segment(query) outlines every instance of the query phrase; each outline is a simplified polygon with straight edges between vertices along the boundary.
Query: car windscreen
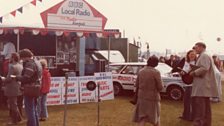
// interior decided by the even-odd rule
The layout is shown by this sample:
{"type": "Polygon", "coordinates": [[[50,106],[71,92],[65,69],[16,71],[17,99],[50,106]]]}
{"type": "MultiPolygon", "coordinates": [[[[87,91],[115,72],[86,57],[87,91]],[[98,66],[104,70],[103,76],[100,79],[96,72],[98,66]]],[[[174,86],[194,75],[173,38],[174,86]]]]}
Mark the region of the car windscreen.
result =
{"type": "Polygon", "coordinates": [[[155,68],[160,71],[161,75],[165,75],[171,72],[172,68],[166,64],[164,63],[159,63],[157,67],[155,68]]]}
{"type": "Polygon", "coordinates": [[[107,64],[106,69],[106,70],[111,72],[115,74],[120,72],[121,70],[124,66],[125,65],[110,65],[109,68],[107,64]]]}

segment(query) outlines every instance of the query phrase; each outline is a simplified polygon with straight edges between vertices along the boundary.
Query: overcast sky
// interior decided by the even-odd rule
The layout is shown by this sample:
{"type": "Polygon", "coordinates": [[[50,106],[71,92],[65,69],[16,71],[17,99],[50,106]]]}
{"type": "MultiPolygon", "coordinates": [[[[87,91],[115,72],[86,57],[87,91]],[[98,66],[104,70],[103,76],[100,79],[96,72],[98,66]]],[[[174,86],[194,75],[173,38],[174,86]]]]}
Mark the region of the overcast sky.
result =
{"type": "MultiPolygon", "coordinates": [[[[165,49],[170,49],[174,52],[184,51],[192,48],[195,42],[200,41],[204,41],[207,45],[209,50],[215,51],[217,53],[224,53],[224,0],[157,0],[85,0],[88,2],[107,17],[108,21],[105,28],[118,28],[122,33],[125,29],[125,36],[129,38],[129,41],[133,41],[134,37],[137,41],[139,35],[143,45],[148,41],[150,45],[150,50],[154,51],[158,51],[165,52],[165,49]],[[219,42],[215,41],[217,37],[221,37],[223,40],[219,42]]],[[[143,50],[147,50],[144,45],[143,50]]]]}
{"type": "MultiPolygon", "coordinates": [[[[196,41],[203,41],[208,45],[208,50],[213,51],[216,53],[224,53],[224,0],[85,0],[89,3],[104,15],[106,16],[108,20],[105,28],[116,29],[120,29],[121,32],[125,31],[125,37],[129,38],[129,41],[132,42],[134,37],[136,41],[141,41],[143,46],[141,50],[146,50],[146,46],[145,42],[149,43],[151,51],[156,51],[165,52],[165,49],[171,49],[173,52],[186,51],[192,48],[196,41]],[[217,37],[221,37],[222,41],[218,42],[216,40],[217,37]],[[137,39],[140,37],[140,40],[137,39]]],[[[0,15],[7,13],[14,9],[18,9],[21,5],[29,3],[32,0],[19,0],[15,2],[15,0],[0,0],[0,15]]],[[[33,8],[37,10],[44,10],[43,5],[52,6],[56,3],[62,0],[44,0],[41,4],[38,1],[39,6],[33,8]]],[[[33,9],[32,11],[24,11],[23,15],[30,15],[29,19],[35,19],[35,15],[33,9]]],[[[19,18],[25,18],[21,15],[16,17],[19,18]]],[[[31,10],[32,6],[26,9],[31,10]]]]}

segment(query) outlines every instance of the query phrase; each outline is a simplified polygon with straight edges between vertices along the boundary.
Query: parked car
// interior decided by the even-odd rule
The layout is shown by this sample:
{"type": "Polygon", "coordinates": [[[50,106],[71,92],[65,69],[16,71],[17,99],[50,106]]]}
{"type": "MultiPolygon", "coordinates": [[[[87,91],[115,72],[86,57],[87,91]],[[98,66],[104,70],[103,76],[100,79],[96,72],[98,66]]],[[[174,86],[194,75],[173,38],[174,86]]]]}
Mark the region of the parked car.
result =
{"type": "MultiPolygon", "coordinates": [[[[135,90],[135,86],[134,86],[139,70],[145,66],[146,64],[146,62],[131,62],[127,63],[113,63],[108,65],[110,66],[106,66],[106,70],[109,71],[111,71],[113,75],[113,79],[114,93],[116,95],[118,95],[123,92],[121,91],[128,90],[135,90]]],[[[171,99],[176,100],[181,100],[183,97],[184,92],[184,88],[185,84],[182,82],[181,78],[178,73],[171,73],[172,68],[166,64],[164,63],[159,63],[156,69],[160,71],[162,80],[164,85],[164,89],[160,92],[167,94],[171,99]]]]}

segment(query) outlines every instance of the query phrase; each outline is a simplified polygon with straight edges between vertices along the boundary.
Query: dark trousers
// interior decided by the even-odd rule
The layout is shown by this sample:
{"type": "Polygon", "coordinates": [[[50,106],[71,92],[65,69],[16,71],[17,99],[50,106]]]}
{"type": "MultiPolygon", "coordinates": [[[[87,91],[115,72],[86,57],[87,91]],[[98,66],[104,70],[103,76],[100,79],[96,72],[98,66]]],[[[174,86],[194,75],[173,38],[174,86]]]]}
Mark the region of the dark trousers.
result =
{"type": "Polygon", "coordinates": [[[23,107],[23,100],[24,98],[23,97],[25,96],[21,95],[19,96],[17,96],[17,104],[20,114],[23,115],[22,111],[23,107]]]}
{"type": "Polygon", "coordinates": [[[182,117],[187,120],[192,120],[193,119],[192,104],[192,100],[191,96],[192,88],[191,86],[187,86],[186,88],[185,86],[185,91],[183,100],[184,104],[184,108],[183,112],[182,117]]]}
{"type": "Polygon", "coordinates": [[[211,109],[210,98],[208,97],[192,97],[193,103],[194,119],[193,126],[211,126],[211,109]]]}
{"type": "Polygon", "coordinates": [[[22,120],[22,118],[18,109],[17,102],[17,96],[10,96],[9,98],[8,96],[8,101],[10,113],[10,117],[11,117],[13,123],[16,123],[22,120]]]}
{"type": "Polygon", "coordinates": [[[4,94],[4,91],[0,89],[0,105],[5,106],[3,107],[7,107],[7,98],[4,94]]]}

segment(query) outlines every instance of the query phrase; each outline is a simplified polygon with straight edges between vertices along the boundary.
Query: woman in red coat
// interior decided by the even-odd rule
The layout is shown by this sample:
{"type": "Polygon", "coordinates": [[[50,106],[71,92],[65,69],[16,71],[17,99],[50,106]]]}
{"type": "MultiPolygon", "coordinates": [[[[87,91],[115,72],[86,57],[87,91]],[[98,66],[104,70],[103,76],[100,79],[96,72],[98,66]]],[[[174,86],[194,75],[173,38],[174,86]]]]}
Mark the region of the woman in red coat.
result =
{"type": "Polygon", "coordinates": [[[38,106],[38,112],[40,121],[46,121],[46,120],[48,117],[47,102],[47,94],[48,94],[50,90],[51,80],[51,75],[47,68],[47,61],[45,59],[41,59],[40,62],[42,66],[43,70],[42,70],[41,91],[41,96],[39,97],[38,106]]]}

